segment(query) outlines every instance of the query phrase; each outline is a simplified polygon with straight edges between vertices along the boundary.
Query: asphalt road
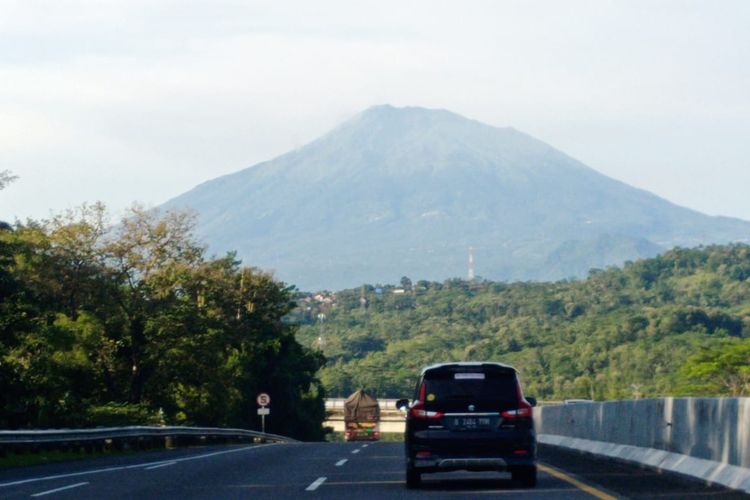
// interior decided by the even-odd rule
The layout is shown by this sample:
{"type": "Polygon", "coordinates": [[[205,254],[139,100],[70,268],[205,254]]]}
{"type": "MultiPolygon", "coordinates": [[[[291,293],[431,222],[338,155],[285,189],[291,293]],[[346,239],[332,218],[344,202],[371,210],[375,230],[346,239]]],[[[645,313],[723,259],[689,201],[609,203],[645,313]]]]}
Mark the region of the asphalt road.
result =
{"type": "Polygon", "coordinates": [[[528,490],[520,488],[507,474],[461,472],[446,474],[425,475],[422,489],[414,491],[405,489],[402,443],[378,443],[320,443],[209,447],[170,450],[22,468],[0,470],[0,498],[67,498],[71,499],[106,498],[246,498],[261,499],[295,498],[299,500],[321,498],[486,498],[490,497],[544,499],[631,498],[747,498],[740,493],[707,486],[690,480],[545,447],[541,448],[538,487],[528,490]]]}

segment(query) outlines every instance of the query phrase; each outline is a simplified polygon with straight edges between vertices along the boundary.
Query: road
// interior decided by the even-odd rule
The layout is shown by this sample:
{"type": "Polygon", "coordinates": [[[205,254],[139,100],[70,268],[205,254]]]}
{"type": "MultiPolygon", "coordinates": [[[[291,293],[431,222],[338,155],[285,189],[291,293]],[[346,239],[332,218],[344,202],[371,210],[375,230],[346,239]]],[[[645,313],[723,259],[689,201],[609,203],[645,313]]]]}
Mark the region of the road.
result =
{"type": "Polygon", "coordinates": [[[100,499],[105,498],[251,498],[255,499],[378,498],[513,498],[522,496],[527,499],[654,498],[748,498],[739,493],[712,487],[678,477],[596,459],[547,447],[541,447],[539,485],[531,490],[520,489],[506,474],[461,472],[439,475],[425,475],[422,490],[405,490],[402,443],[316,443],[210,447],[169,450],[13,469],[0,470],[0,498],[100,499]]]}

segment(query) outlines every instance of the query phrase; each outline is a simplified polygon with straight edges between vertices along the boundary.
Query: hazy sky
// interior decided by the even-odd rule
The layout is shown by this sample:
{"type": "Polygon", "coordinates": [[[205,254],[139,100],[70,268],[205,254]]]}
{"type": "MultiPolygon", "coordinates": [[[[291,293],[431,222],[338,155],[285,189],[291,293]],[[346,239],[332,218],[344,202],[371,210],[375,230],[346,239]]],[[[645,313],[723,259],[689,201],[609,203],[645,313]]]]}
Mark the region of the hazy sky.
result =
{"type": "Polygon", "coordinates": [[[0,219],[39,218],[86,201],[102,200],[116,211],[138,201],[154,206],[208,179],[252,165],[304,144],[361,110],[375,104],[412,105],[448,109],[496,126],[513,126],[555,146],[601,172],[696,210],[750,219],[750,1],[633,1],[461,1],[294,2],[119,0],[0,1],[0,170],[10,169],[21,178],[0,193],[0,219]]]}

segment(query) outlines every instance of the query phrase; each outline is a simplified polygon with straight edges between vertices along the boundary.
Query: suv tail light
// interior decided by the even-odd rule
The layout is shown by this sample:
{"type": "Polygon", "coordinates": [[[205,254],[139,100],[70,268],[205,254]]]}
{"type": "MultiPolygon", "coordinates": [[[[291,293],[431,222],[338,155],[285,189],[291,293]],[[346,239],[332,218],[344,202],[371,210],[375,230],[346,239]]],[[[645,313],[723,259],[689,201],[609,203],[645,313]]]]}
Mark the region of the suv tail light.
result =
{"type": "Polygon", "coordinates": [[[501,412],[501,416],[505,419],[511,420],[524,419],[530,419],[533,415],[532,406],[524,397],[519,382],[516,380],[516,390],[517,394],[518,408],[501,412]]]}
{"type": "Polygon", "coordinates": [[[421,419],[436,420],[442,418],[444,415],[444,413],[435,411],[428,411],[424,409],[424,404],[420,401],[415,401],[409,411],[411,418],[421,419]]]}
{"type": "Polygon", "coordinates": [[[414,402],[409,410],[408,415],[410,418],[419,419],[436,420],[441,419],[444,415],[444,413],[435,411],[428,411],[424,409],[424,403],[426,395],[426,387],[424,383],[420,387],[419,394],[419,398],[414,402]]]}
{"type": "Polygon", "coordinates": [[[501,412],[501,416],[506,419],[532,418],[532,410],[531,406],[527,402],[521,403],[529,406],[523,406],[520,408],[512,410],[508,410],[501,412]]]}

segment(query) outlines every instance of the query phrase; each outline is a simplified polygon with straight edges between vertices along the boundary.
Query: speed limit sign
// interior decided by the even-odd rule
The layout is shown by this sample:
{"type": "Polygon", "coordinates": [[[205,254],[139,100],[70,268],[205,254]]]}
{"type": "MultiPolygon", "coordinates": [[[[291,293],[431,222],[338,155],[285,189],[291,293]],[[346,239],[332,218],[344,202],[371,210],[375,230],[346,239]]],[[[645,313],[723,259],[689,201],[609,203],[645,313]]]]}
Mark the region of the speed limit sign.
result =
{"type": "Polygon", "coordinates": [[[266,393],[260,393],[259,395],[258,393],[256,400],[258,405],[261,406],[266,406],[270,404],[271,400],[270,396],[266,393]]]}

